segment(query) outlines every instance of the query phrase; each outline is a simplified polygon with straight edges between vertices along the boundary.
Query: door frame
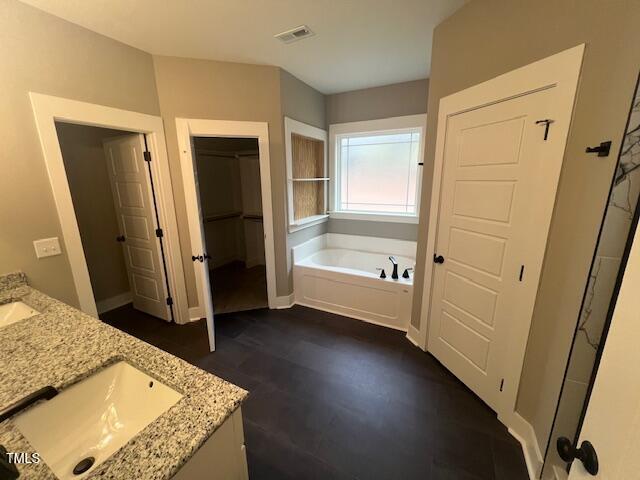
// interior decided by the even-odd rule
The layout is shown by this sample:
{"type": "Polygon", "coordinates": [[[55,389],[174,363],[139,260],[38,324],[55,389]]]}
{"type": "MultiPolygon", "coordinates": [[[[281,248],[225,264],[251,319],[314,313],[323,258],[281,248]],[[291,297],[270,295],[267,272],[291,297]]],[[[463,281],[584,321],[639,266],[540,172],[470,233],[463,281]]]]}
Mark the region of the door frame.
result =
{"type": "MultiPolygon", "coordinates": [[[[201,233],[203,226],[200,216],[199,201],[195,181],[195,161],[192,149],[192,137],[254,138],[258,140],[264,237],[268,300],[269,308],[277,308],[274,233],[273,223],[269,142],[268,122],[238,121],[176,118],[176,127],[180,157],[182,178],[184,188],[191,246],[193,253],[204,252],[201,233]]],[[[209,286],[203,285],[201,276],[195,274],[198,299],[198,307],[191,307],[192,315],[201,318],[205,315],[205,295],[211,295],[209,286]]]]}
{"type": "Polygon", "coordinates": [[[185,282],[179,242],[172,187],[162,117],[53,96],[29,92],[36,125],[62,232],[64,246],[66,250],[80,309],[84,312],[97,318],[98,314],[87,263],[85,257],[59,141],[55,125],[55,121],[68,123],[127,131],[146,135],[147,145],[153,160],[150,164],[153,176],[159,217],[164,233],[164,245],[168,279],[173,302],[174,320],[180,324],[187,323],[189,319],[185,282]]]}
{"type": "MultiPolygon", "coordinates": [[[[535,62],[441,99],[439,106],[431,199],[428,224],[421,319],[419,333],[419,344],[424,350],[428,350],[428,344],[432,287],[434,271],[432,258],[435,253],[443,171],[447,118],[504,101],[551,88],[557,88],[560,93],[559,116],[553,123],[553,134],[564,137],[553,157],[563,159],[572,115],[585,45],[582,44],[535,62]]],[[[505,425],[509,426],[521,421],[515,411],[517,396],[534,305],[535,301],[527,306],[531,314],[527,320],[509,331],[508,336],[509,340],[503,355],[505,386],[503,398],[497,411],[498,417],[505,425]]],[[[528,283],[537,290],[544,255],[539,255],[540,261],[535,264],[527,265],[527,271],[535,280],[528,283]]],[[[546,206],[549,222],[543,227],[544,233],[548,235],[558,182],[556,182],[552,193],[554,200],[546,206]]],[[[549,174],[559,179],[562,160],[552,165],[549,174]]]]}

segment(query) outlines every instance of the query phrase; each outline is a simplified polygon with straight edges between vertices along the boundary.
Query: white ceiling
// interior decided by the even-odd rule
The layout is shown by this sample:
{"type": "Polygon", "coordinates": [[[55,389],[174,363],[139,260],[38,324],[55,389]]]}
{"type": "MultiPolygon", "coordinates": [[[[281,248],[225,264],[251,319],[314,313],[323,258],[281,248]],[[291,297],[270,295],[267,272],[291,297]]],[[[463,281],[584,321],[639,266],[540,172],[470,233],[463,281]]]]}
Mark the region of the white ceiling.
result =
{"type": "Polygon", "coordinates": [[[22,0],[28,4],[114,39],[154,54],[261,64],[278,65],[323,93],[333,93],[429,77],[433,28],[460,7],[466,0],[157,0],[22,0]],[[272,36],[305,23],[315,32],[315,36],[286,46],[272,36]]]}

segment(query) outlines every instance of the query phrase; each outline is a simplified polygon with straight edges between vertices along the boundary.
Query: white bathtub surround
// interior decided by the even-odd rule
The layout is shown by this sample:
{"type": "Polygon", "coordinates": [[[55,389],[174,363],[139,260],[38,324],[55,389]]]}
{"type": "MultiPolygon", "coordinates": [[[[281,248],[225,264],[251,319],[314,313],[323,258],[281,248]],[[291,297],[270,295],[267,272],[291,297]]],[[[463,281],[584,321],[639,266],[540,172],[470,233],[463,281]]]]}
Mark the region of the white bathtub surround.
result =
{"type": "Polygon", "coordinates": [[[343,315],[407,332],[410,319],[413,290],[413,271],[408,279],[401,278],[405,268],[414,268],[415,262],[416,242],[361,236],[327,233],[312,239],[292,249],[295,303],[313,308],[343,315]],[[389,255],[395,256],[398,262],[399,279],[395,280],[391,278],[393,270],[389,255]],[[387,275],[386,279],[379,278],[380,273],[376,268],[384,268],[387,275]]]}

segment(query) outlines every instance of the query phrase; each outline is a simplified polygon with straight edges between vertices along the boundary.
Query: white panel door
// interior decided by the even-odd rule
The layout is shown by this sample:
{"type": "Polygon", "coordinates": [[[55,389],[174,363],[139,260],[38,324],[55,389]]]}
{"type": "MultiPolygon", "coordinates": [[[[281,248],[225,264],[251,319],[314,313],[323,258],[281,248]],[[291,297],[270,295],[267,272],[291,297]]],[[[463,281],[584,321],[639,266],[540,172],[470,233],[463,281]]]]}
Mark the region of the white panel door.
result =
{"type": "Polygon", "coordinates": [[[640,350],[637,345],[640,334],[640,252],[640,230],[637,229],[624,275],[592,392],[578,443],[580,446],[585,439],[592,444],[598,456],[599,471],[595,477],[588,473],[578,459],[573,461],[569,476],[569,480],[586,480],[596,478],[604,480],[640,480],[640,398],[640,375],[637,368],[640,363],[640,350]]]}
{"type": "Polygon", "coordinates": [[[197,215],[190,209],[187,218],[189,225],[191,249],[194,253],[191,258],[193,262],[197,288],[199,305],[203,308],[202,312],[206,319],[210,352],[215,351],[215,323],[209,269],[209,255],[206,250],[206,238],[204,228],[204,217],[199,184],[197,157],[193,142],[193,137],[179,134],[180,148],[183,153],[190,151],[191,155],[188,161],[182,161],[182,172],[185,189],[185,199],[188,206],[197,208],[197,215]]]}
{"type": "Polygon", "coordinates": [[[553,138],[553,124],[545,141],[545,126],[535,121],[554,117],[555,88],[551,88],[447,117],[440,204],[435,249],[437,256],[444,256],[444,263],[434,265],[428,349],[451,371],[495,410],[499,410],[500,393],[504,376],[501,363],[506,360],[508,331],[516,323],[530,321],[550,219],[549,196],[553,202],[558,179],[557,168],[550,168],[552,163],[563,160],[549,158],[549,148],[554,142],[563,140],[553,138]],[[529,273],[526,266],[535,267],[529,273]]]}
{"type": "Polygon", "coordinates": [[[108,165],[109,175],[117,218],[123,246],[123,250],[133,301],[134,308],[167,321],[171,320],[170,310],[166,300],[168,296],[166,289],[165,276],[159,241],[155,233],[157,227],[153,199],[148,170],[144,160],[144,139],[142,134],[132,134],[107,140],[103,143],[108,165]]]}

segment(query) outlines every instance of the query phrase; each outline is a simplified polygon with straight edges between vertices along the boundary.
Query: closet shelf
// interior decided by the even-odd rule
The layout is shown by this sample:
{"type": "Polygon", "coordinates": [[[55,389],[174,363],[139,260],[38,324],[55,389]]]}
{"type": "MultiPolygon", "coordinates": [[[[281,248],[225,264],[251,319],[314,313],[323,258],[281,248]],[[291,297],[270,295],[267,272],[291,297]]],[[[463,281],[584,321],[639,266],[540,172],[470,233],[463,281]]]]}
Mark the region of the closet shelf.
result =
{"type": "Polygon", "coordinates": [[[241,217],[243,213],[242,211],[235,211],[231,212],[223,213],[218,214],[210,215],[203,218],[203,221],[206,223],[218,221],[232,218],[241,217]]]}
{"type": "Polygon", "coordinates": [[[327,181],[331,179],[328,177],[314,177],[312,178],[294,178],[290,179],[291,181],[296,182],[304,182],[323,181],[327,181]]]}

